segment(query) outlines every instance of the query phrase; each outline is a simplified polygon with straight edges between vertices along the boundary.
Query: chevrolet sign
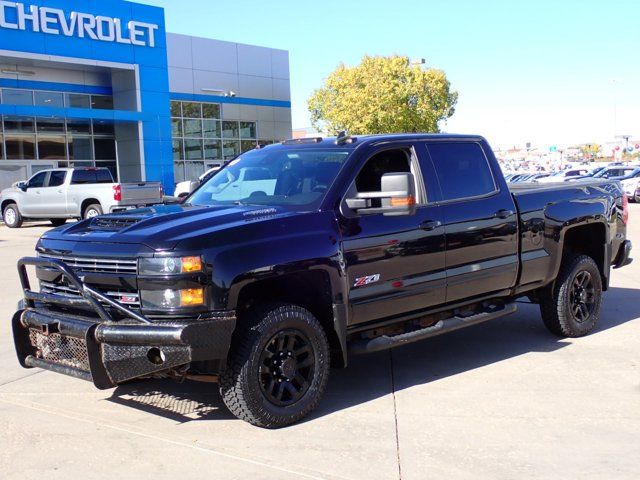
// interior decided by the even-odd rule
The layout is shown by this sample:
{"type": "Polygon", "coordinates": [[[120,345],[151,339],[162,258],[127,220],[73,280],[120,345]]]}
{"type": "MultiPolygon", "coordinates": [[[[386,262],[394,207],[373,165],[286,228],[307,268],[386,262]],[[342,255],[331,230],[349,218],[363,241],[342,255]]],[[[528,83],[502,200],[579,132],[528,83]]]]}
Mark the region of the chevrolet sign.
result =
{"type": "Polygon", "coordinates": [[[0,0],[0,28],[18,30],[29,30],[54,35],[63,35],[69,37],[88,38],[93,40],[139,46],[155,47],[155,33],[159,25],[136,21],[129,21],[125,27],[120,19],[110,17],[77,12],[66,13],[61,9],[31,5],[27,7],[23,3],[0,0]]]}

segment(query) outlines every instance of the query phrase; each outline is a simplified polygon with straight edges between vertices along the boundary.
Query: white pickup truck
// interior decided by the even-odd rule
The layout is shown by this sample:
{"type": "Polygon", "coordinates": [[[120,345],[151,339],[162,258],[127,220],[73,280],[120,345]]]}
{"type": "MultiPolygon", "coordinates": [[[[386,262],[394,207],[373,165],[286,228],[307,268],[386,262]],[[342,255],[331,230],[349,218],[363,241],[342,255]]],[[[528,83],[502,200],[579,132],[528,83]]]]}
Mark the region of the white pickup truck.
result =
{"type": "Polygon", "coordinates": [[[163,191],[160,183],[152,182],[130,183],[115,183],[110,171],[105,168],[62,168],[40,171],[25,182],[19,182],[0,192],[0,206],[4,223],[11,228],[19,228],[25,219],[48,219],[55,226],[60,226],[70,219],[80,218],[84,219],[107,213],[111,213],[138,207],[162,203],[163,191]]]}

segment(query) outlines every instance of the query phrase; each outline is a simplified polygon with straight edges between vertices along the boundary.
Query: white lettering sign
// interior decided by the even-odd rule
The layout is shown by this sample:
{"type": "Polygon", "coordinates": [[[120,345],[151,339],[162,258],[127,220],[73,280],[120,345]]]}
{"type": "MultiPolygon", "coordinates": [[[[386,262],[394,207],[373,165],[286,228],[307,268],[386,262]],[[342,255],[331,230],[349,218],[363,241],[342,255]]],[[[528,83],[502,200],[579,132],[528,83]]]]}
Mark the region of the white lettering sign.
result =
{"type": "Polygon", "coordinates": [[[120,19],[106,16],[97,16],[87,13],[71,12],[68,16],[63,10],[49,7],[39,7],[35,5],[25,6],[24,3],[0,0],[0,28],[38,32],[54,35],[63,35],[69,37],[88,38],[94,40],[139,46],[155,47],[155,33],[159,29],[159,25],[131,20],[125,27],[120,19]]]}

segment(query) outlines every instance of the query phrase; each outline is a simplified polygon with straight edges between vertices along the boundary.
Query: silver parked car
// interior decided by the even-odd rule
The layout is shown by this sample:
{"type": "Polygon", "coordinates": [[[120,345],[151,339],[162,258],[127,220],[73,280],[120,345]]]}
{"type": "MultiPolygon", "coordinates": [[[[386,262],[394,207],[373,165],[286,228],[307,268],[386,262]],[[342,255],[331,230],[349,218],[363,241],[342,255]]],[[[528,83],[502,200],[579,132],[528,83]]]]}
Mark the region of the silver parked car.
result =
{"type": "Polygon", "coordinates": [[[40,171],[25,182],[19,182],[0,192],[0,206],[4,223],[11,228],[19,228],[25,219],[48,219],[55,227],[64,224],[67,219],[80,218],[90,218],[106,213],[111,213],[138,207],[161,203],[163,198],[162,184],[154,182],[128,183],[115,183],[110,171],[105,168],[62,168],[40,171]]]}

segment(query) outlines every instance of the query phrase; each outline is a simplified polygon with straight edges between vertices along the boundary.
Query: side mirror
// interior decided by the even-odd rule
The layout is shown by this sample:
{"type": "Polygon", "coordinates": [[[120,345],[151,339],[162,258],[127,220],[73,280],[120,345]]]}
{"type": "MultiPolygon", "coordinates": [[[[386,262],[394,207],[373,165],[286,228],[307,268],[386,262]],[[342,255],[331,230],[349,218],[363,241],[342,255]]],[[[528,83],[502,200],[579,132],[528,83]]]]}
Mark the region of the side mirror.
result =
{"type": "Polygon", "coordinates": [[[414,175],[410,173],[387,173],[382,176],[380,192],[368,192],[358,193],[356,197],[345,200],[348,207],[360,215],[366,215],[381,214],[389,216],[414,215],[417,207],[414,175]]]}
{"type": "Polygon", "coordinates": [[[20,182],[19,181],[16,185],[16,188],[20,189],[21,191],[26,192],[28,188],[28,182],[24,181],[20,182]]]}

